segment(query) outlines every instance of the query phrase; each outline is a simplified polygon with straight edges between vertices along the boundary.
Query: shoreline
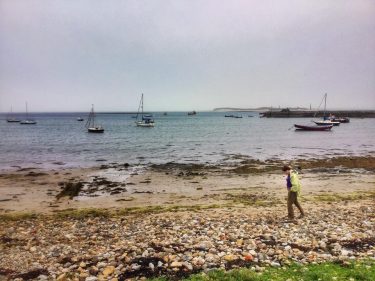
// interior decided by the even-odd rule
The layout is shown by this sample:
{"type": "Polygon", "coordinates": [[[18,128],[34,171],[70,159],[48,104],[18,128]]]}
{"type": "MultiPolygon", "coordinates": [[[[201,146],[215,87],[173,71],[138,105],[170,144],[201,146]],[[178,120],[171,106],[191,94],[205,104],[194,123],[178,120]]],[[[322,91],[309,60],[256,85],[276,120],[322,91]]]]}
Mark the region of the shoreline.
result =
{"type": "MultiPolygon", "coordinates": [[[[285,201],[284,179],[280,169],[283,163],[291,163],[277,160],[259,161],[238,156],[232,164],[220,165],[186,164],[168,163],[159,165],[154,164],[147,167],[143,166],[125,164],[103,164],[99,167],[75,169],[44,170],[31,168],[26,168],[11,172],[0,174],[0,214],[17,212],[52,213],[69,209],[75,209],[95,207],[100,209],[111,208],[133,208],[170,206],[219,205],[237,204],[244,198],[248,198],[247,204],[260,204],[269,202],[276,204],[285,201]]],[[[372,192],[375,181],[375,156],[365,157],[339,157],[327,159],[299,160],[292,161],[293,166],[303,168],[299,171],[303,186],[303,199],[308,201],[315,200],[316,196],[323,194],[331,197],[340,194],[354,194],[362,192],[372,192]]]]}
{"type": "Polygon", "coordinates": [[[162,165],[152,165],[147,168],[125,164],[112,164],[86,169],[63,169],[51,171],[30,169],[0,174],[0,277],[44,280],[135,280],[165,276],[171,280],[179,280],[192,274],[218,269],[228,270],[245,267],[260,273],[267,267],[277,267],[287,266],[293,262],[304,264],[331,262],[348,262],[375,258],[374,206],[375,200],[375,156],[363,157],[341,157],[329,159],[297,160],[293,162],[294,167],[301,166],[300,177],[303,185],[301,203],[307,214],[305,218],[290,222],[284,219],[287,214],[285,180],[280,170],[283,161],[276,160],[262,161],[240,157],[230,165],[211,165],[167,163],[162,165]]]}

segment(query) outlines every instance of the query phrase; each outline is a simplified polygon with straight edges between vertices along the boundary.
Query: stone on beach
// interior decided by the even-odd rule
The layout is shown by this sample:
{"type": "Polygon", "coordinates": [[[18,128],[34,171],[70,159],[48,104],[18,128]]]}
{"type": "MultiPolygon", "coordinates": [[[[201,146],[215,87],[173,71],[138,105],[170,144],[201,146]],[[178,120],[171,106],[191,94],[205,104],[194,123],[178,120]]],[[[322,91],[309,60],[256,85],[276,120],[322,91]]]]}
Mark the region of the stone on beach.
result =
{"type": "MultiPolygon", "coordinates": [[[[188,211],[141,214],[132,214],[124,216],[90,216],[82,218],[62,218],[44,217],[22,220],[0,222],[0,238],[2,267],[8,270],[8,277],[15,279],[17,275],[32,271],[35,265],[45,270],[41,273],[49,278],[63,281],[72,278],[76,280],[125,280],[129,278],[155,277],[163,275],[173,276],[211,270],[217,268],[229,269],[241,267],[250,267],[260,273],[266,266],[279,267],[289,264],[291,260],[302,264],[329,261],[346,261],[352,259],[375,258],[373,230],[374,218],[370,216],[371,212],[362,212],[356,204],[336,204],[335,209],[327,210],[325,205],[315,205],[313,209],[309,209],[309,216],[292,224],[278,221],[279,213],[285,210],[278,207],[253,209],[233,208],[208,209],[195,212],[188,211]]],[[[371,204],[361,203],[366,207],[371,208],[371,204]]]]}

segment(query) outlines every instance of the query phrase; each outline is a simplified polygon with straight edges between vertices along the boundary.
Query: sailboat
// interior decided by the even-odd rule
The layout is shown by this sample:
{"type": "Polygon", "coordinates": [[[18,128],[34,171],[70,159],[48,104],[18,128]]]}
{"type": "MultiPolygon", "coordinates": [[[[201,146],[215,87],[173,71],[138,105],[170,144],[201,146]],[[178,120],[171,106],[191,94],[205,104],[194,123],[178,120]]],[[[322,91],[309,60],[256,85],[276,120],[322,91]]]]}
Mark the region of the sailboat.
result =
{"type": "Polygon", "coordinates": [[[21,121],[20,124],[23,125],[33,125],[38,123],[35,120],[31,119],[29,119],[28,112],[28,105],[26,101],[26,119],[21,121]]]}
{"type": "Polygon", "coordinates": [[[325,126],[329,125],[338,126],[340,125],[340,122],[331,120],[332,119],[326,118],[326,106],[327,94],[326,92],[323,98],[325,102],[324,107],[324,109],[323,120],[317,121],[313,121],[316,125],[321,126],[325,126]]]}
{"type": "Polygon", "coordinates": [[[6,122],[13,123],[20,122],[20,120],[11,116],[13,116],[12,106],[11,109],[11,110],[6,120],[8,121],[6,122]]]}
{"type": "Polygon", "coordinates": [[[85,126],[88,130],[89,133],[102,133],[104,132],[104,128],[101,125],[95,124],[95,118],[94,105],[92,105],[92,108],[85,126]]]}
{"type": "Polygon", "coordinates": [[[143,92],[141,98],[141,99],[136,117],[137,121],[136,122],[136,126],[141,127],[154,127],[155,124],[153,119],[152,116],[153,115],[144,115],[143,108],[143,92]],[[140,119],[138,118],[140,115],[140,119]]]}

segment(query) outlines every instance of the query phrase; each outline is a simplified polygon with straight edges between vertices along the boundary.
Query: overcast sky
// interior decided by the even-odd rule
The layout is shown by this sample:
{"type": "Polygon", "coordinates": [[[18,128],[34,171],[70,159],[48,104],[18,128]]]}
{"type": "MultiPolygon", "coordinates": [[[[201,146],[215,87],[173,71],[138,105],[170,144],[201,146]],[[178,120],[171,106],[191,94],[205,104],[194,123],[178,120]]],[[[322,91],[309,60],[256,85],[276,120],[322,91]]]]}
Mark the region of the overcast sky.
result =
{"type": "Polygon", "coordinates": [[[147,1],[51,0],[0,0],[0,111],[9,111],[11,104],[16,111],[24,111],[24,101],[28,101],[30,111],[87,111],[93,102],[97,111],[125,111],[137,109],[141,93],[145,93],[145,109],[150,111],[179,110],[210,110],[216,107],[309,106],[317,107],[324,93],[328,92],[328,106],[332,108],[375,108],[375,0],[305,0],[211,1],[199,0],[174,1],[151,0],[147,1]]]}

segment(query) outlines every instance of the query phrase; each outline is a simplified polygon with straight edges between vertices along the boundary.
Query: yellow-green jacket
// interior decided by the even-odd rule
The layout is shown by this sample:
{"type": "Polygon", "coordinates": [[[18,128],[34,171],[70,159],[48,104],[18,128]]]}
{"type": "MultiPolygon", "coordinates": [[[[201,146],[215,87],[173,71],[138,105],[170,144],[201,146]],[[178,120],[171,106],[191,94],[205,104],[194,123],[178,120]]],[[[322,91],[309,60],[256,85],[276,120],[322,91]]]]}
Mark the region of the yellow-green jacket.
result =
{"type": "Polygon", "coordinates": [[[290,173],[290,179],[292,186],[290,190],[291,191],[293,192],[297,192],[298,197],[299,196],[301,191],[301,185],[298,177],[298,173],[297,172],[292,170],[290,173]]]}

